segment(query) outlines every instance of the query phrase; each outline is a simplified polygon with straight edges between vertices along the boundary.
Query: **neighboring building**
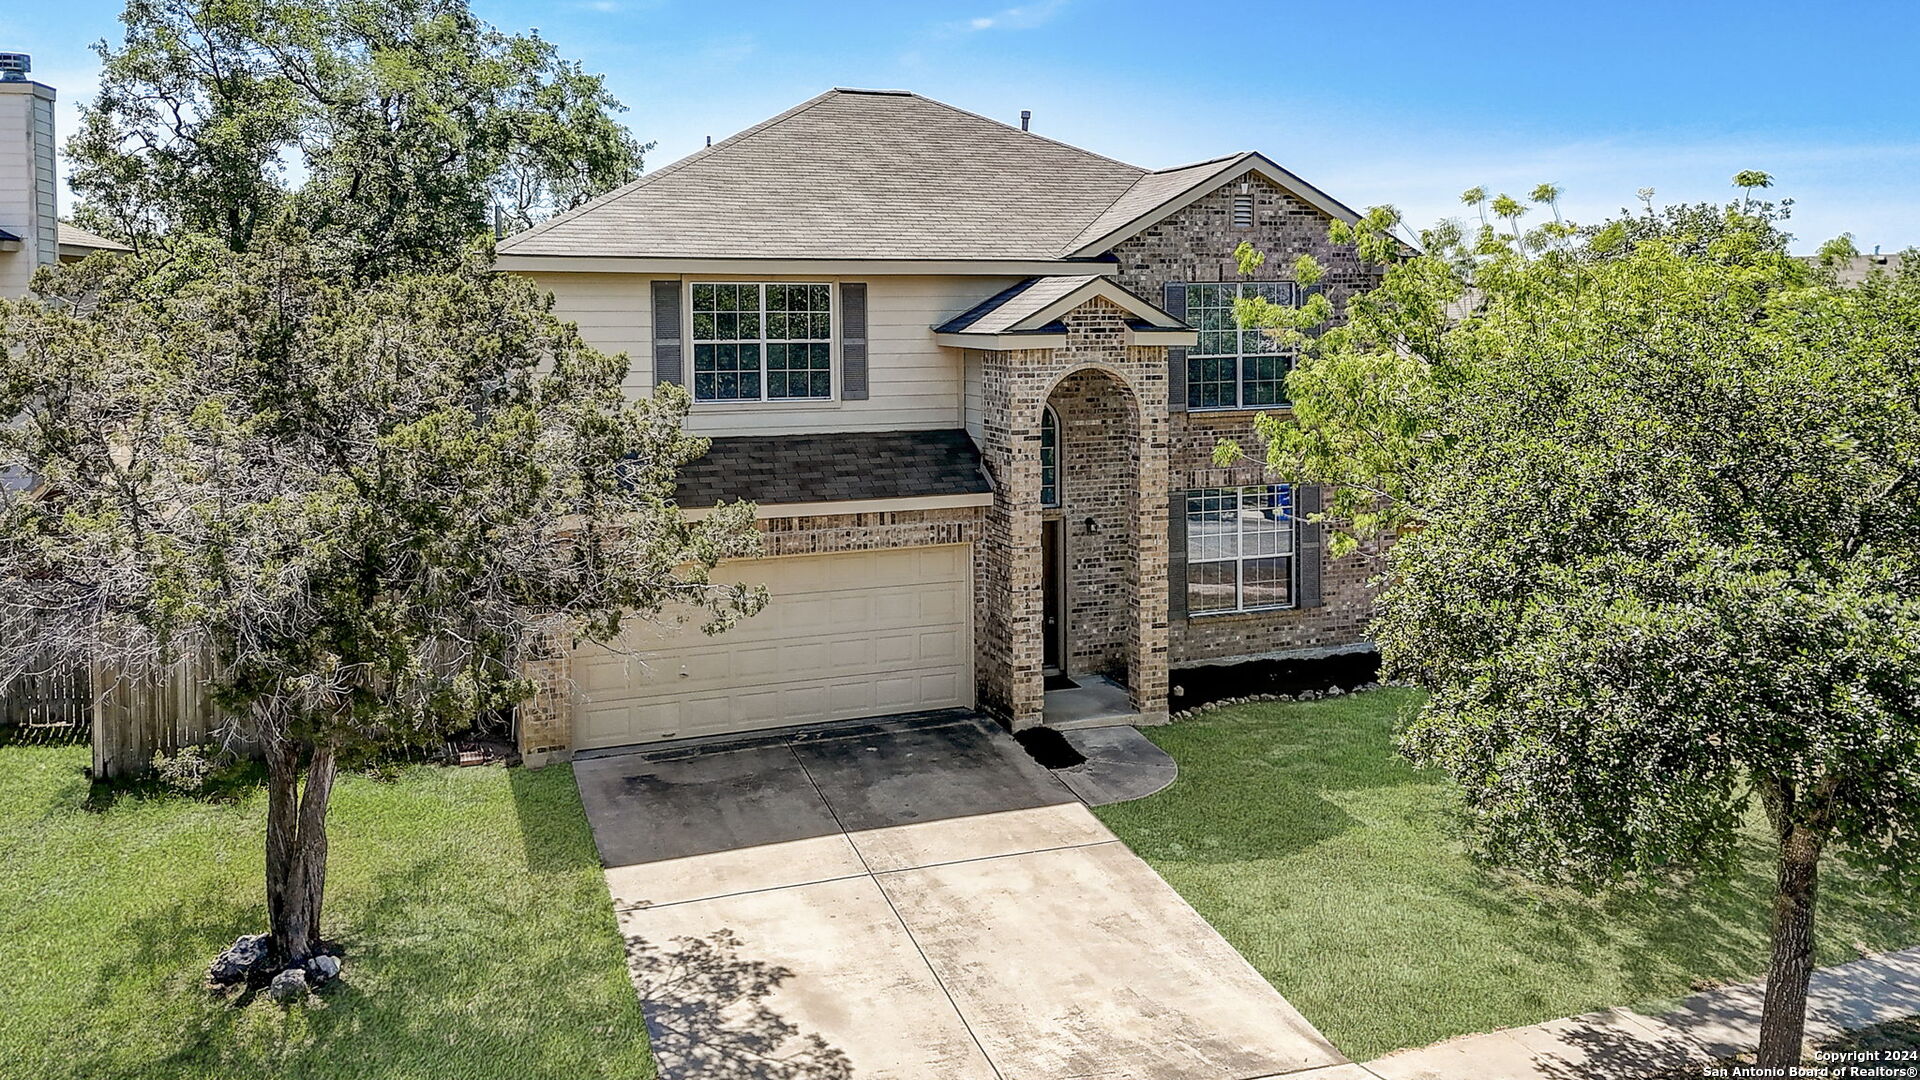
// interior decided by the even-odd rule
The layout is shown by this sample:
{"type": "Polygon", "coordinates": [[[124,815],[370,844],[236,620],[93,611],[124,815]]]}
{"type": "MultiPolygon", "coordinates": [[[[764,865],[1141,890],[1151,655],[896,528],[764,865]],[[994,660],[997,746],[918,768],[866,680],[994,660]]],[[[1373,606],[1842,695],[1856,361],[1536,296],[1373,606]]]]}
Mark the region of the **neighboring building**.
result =
{"type": "Polygon", "coordinates": [[[61,221],[57,230],[57,256],[61,263],[77,262],[93,254],[102,252],[117,253],[130,253],[134,250],[128,245],[61,221]]]}
{"type": "Polygon", "coordinates": [[[81,259],[97,251],[131,251],[126,245],[59,221],[54,120],[55,89],[27,78],[31,59],[22,53],[0,53],[0,298],[26,295],[35,272],[42,266],[81,259]]]}
{"type": "Polygon", "coordinates": [[[55,93],[52,88],[25,78],[31,66],[25,54],[0,53],[0,297],[24,296],[36,269],[59,260],[56,160],[53,107],[55,93]]]}
{"type": "Polygon", "coordinates": [[[1877,249],[1873,253],[1853,256],[1835,267],[1838,280],[1844,285],[1859,285],[1878,273],[1896,277],[1901,271],[1903,259],[1902,254],[1881,254],[1877,249]]]}
{"type": "MultiPolygon", "coordinates": [[[[54,89],[26,78],[31,62],[25,54],[0,52],[0,298],[23,296],[28,292],[34,274],[41,266],[80,259],[96,251],[128,251],[125,245],[58,221],[55,137],[53,123],[54,89]]],[[[32,488],[34,477],[19,470],[0,467],[0,488],[20,490],[32,488]]]]}
{"type": "Polygon", "coordinates": [[[1285,358],[1262,335],[1234,330],[1231,300],[1244,291],[1298,303],[1292,260],[1309,251],[1330,270],[1323,287],[1338,309],[1378,273],[1326,239],[1331,220],[1355,220],[1352,210],[1256,152],[1151,172],[901,91],[833,90],[499,245],[497,266],[535,278],[592,344],[634,357],[629,392],[645,396],[661,381],[688,384],[695,400],[688,427],[713,439],[712,451],[683,474],[679,501],[690,510],[737,497],[759,503],[766,558],[726,567],[737,578],[771,585],[770,608],[721,637],[639,628],[616,651],[587,646],[543,663],[550,684],[521,714],[520,745],[532,761],[584,749],[947,707],[978,707],[1021,728],[1046,721],[1052,677],[1113,676],[1142,720],[1165,718],[1171,669],[1363,642],[1370,603],[1359,558],[1330,559],[1305,515],[1318,508],[1319,491],[1267,475],[1257,462],[1216,469],[1211,452],[1223,436],[1255,448],[1253,416],[1283,406],[1285,358]],[[1232,251],[1248,240],[1269,256],[1259,280],[1239,280],[1232,251]]]}

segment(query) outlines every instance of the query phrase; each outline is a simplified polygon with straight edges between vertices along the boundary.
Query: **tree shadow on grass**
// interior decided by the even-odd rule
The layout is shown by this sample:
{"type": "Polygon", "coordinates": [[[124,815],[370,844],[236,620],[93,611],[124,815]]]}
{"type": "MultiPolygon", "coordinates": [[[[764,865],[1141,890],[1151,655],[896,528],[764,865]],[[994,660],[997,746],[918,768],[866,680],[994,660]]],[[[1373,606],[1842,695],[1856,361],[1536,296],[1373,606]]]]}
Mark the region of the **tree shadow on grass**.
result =
{"type": "Polygon", "coordinates": [[[627,937],[629,962],[640,994],[652,1045],[665,1077],[682,1080],[849,1080],[854,1074],[845,1053],[828,1045],[817,1033],[805,1033],[770,1007],[766,999],[794,974],[790,969],[742,957],[737,936],[723,928],[705,938],[679,937],[663,948],[636,935],[627,937]]]}
{"type": "Polygon", "coordinates": [[[527,867],[537,873],[567,872],[601,865],[569,765],[550,765],[536,771],[523,766],[507,767],[508,783],[527,867]]]}

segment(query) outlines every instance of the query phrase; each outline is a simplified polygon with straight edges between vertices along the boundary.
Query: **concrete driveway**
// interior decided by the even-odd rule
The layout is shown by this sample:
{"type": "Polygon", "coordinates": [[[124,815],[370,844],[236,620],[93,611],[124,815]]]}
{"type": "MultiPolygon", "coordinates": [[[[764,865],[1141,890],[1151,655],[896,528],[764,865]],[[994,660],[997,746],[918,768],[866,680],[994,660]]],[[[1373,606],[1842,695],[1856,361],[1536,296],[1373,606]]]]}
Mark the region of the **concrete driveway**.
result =
{"type": "Polygon", "coordinates": [[[1294,1074],[1345,1060],[1187,904],[1000,729],[967,714],[946,714],[724,744],[579,761],[574,769],[601,853],[663,1075],[676,1080],[882,1080],[1038,1080],[1107,1078],[1240,1080],[1294,1074]]]}

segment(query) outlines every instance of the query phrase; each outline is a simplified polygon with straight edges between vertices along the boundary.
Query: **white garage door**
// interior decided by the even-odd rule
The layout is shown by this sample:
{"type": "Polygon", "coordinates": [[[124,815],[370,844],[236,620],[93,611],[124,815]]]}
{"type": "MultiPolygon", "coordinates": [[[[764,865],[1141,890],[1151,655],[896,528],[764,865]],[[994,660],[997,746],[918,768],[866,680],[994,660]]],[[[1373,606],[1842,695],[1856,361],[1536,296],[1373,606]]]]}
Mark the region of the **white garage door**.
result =
{"type": "Polygon", "coordinates": [[[761,613],[716,638],[701,634],[696,620],[676,630],[636,624],[616,649],[585,646],[574,656],[574,746],[588,749],[973,704],[970,547],[952,546],[768,559],[730,564],[721,570],[736,580],[765,583],[772,599],[761,613]]]}

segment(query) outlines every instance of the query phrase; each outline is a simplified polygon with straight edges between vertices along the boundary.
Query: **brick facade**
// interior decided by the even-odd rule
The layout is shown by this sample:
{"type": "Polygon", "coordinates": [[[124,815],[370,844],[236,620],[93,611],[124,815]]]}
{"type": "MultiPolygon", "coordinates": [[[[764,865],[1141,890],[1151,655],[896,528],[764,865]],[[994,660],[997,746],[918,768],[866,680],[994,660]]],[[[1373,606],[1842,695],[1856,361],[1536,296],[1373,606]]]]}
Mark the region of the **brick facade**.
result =
{"type": "MultiPolygon", "coordinates": [[[[1158,303],[1168,282],[1228,282],[1239,278],[1233,250],[1245,240],[1268,256],[1260,280],[1288,280],[1299,254],[1312,254],[1327,271],[1323,286],[1338,312],[1350,297],[1377,285],[1380,271],[1361,262],[1350,247],[1336,247],[1327,238],[1330,219],[1320,211],[1251,173],[1233,180],[1114,248],[1121,284],[1158,303]],[[1251,228],[1232,224],[1233,202],[1244,184],[1255,205],[1251,228]]],[[[1328,560],[1322,566],[1322,607],[1264,613],[1211,615],[1175,620],[1170,630],[1171,663],[1175,665],[1364,641],[1371,601],[1366,582],[1370,572],[1364,555],[1328,560]]],[[[1258,461],[1262,449],[1252,429],[1257,410],[1174,412],[1170,415],[1170,498],[1198,487],[1253,485],[1275,481],[1258,461]],[[1235,438],[1254,460],[1229,469],[1217,469],[1212,462],[1213,449],[1221,438],[1235,438]]]]}

